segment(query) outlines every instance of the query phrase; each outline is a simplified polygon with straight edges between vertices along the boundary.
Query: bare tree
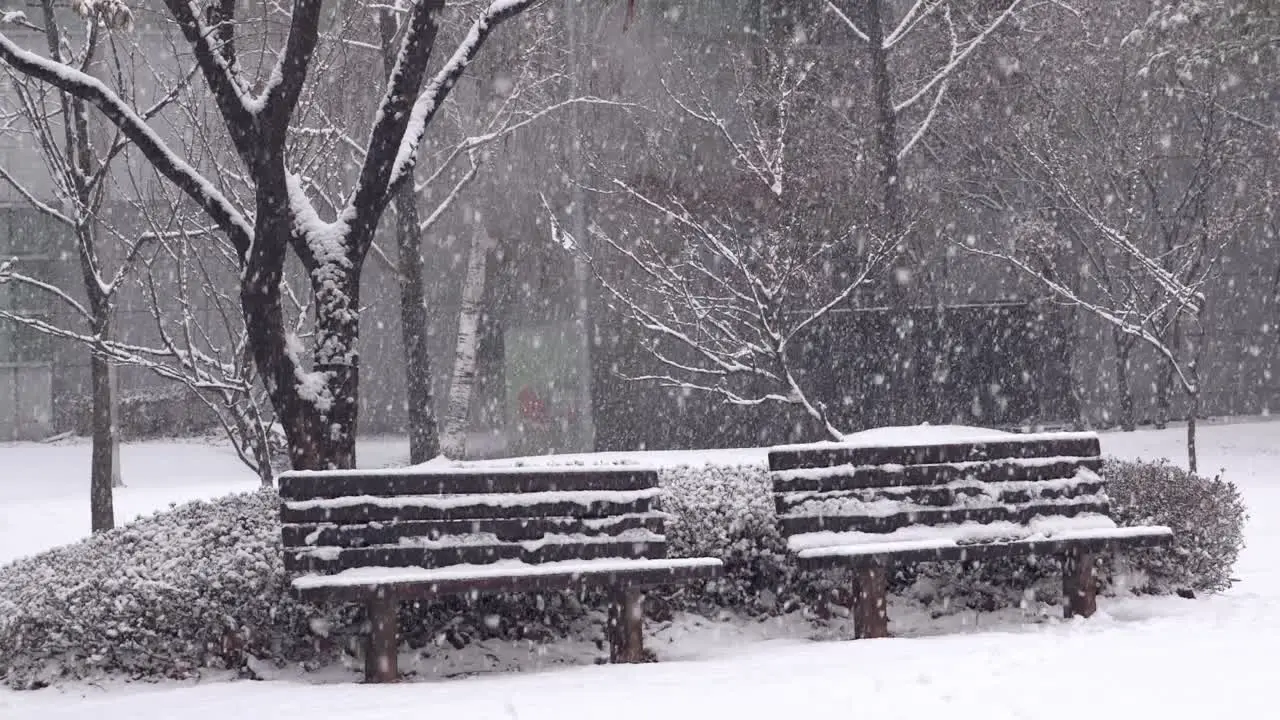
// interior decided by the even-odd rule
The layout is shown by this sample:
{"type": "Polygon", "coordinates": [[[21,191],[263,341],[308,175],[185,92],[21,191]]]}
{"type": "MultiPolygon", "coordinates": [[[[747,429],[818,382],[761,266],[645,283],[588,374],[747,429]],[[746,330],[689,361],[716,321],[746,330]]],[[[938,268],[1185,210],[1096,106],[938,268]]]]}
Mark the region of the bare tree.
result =
{"type": "Polygon", "coordinates": [[[919,422],[921,409],[916,386],[907,372],[921,354],[911,320],[912,289],[928,291],[934,283],[916,276],[929,273],[929,265],[907,231],[910,216],[904,162],[930,132],[960,70],[1003,27],[1031,4],[1020,0],[1002,0],[978,5],[947,0],[914,0],[902,4],[880,0],[823,0],[823,6],[834,16],[855,45],[865,49],[870,88],[872,151],[879,204],[875,230],[883,237],[900,237],[901,247],[884,283],[880,284],[882,299],[890,307],[900,346],[894,360],[903,384],[895,410],[903,422],[919,422]]]}
{"type": "MultiPolygon", "coordinates": [[[[112,173],[130,142],[121,132],[96,145],[91,132],[88,106],[83,99],[59,90],[52,92],[7,65],[5,75],[12,90],[0,110],[19,119],[16,129],[38,153],[57,199],[43,197],[19,179],[18,169],[0,166],[0,180],[9,185],[35,211],[72,236],[79,265],[83,303],[76,299],[77,294],[24,272],[21,262],[9,261],[0,265],[0,283],[24,284],[57,300],[84,324],[84,334],[96,343],[110,339],[114,305],[118,292],[146,243],[141,238],[124,244],[123,256],[113,263],[107,247],[115,238],[102,217],[112,173]]],[[[119,484],[119,444],[114,376],[108,354],[89,343],[92,444],[90,476],[90,516],[93,533],[114,527],[112,487],[119,484]]],[[[5,13],[5,24],[21,25],[43,34],[51,63],[77,73],[90,73],[95,66],[107,64],[102,58],[110,31],[126,27],[132,21],[127,11],[112,5],[81,4],[76,7],[85,17],[86,31],[79,37],[64,30],[52,0],[41,0],[39,26],[28,21],[24,13],[5,13]]],[[[41,329],[42,320],[0,309],[0,317],[41,329]]],[[[175,98],[171,91],[139,114],[144,118],[153,117],[175,98]]],[[[124,81],[118,64],[108,75],[124,81]]],[[[116,92],[131,91],[117,82],[116,92]]]]}
{"type": "Polygon", "coordinates": [[[545,199],[555,242],[588,261],[609,305],[641,331],[644,349],[662,371],[632,376],[632,380],[706,393],[732,405],[749,406],[776,403],[799,408],[825,436],[843,437],[825,404],[813,395],[797,365],[799,346],[833,310],[846,305],[892,257],[896,242],[847,225],[842,232],[822,233],[804,225],[812,210],[805,204],[815,181],[796,154],[808,152],[793,136],[799,93],[808,71],[776,58],[767,69],[752,71],[762,85],[739,93],[732,111],[722,112],[705,95],[693,102],[668,89],[668,96],[680,121],[705,131],[728,167],[716,189],[683,190],[677,183],[648,174],[635,182],[616,176],[597,192],[632,210],[615,228],[592,224],[585,239],[566,231],[545,199]],[[833,264],[856,257],[856,271],[833,285],[830,279],[833,264]]]}
{"type": "MultiPolygon", "coordinates": [[[[471,235],[462,285],[458,330],[443,425],[440,429],[433,396],[432,365],[427,341],[433,322],[428,311],[424,253],[444,251],[443,244],[434,239],[434,228],[469,190],[506,141],[528,127],[585,104],[626,108],[626,104],[573,93],[568,99],[555,99],[555,89],[566,77],[559,67],[562,61],[551,48],[555,39],[546,22],[531,29],[523,43],[496,61],[505,69],[503,81],[495,84],[497,91],[474,88],[452,95],[441,112],[448,125],[441,128],[435,142],[424,150],[422,180],[404,184],[393,202],[397,256],[395,263],[385,260],[399,276],[401,329],[404,347],[411,463],[422,463],[442,453],[458,459],[465,455],[471,395],[476,371],[478,323],[485,278],[488,244],[479,213],[467,219],[478,227],[471,235]]],[[[383,8],[378,18],[385,70],[390,73],[399,29],[392,11],[383,8]]],[[[360,146],[354,138],[347,145],[360,146]]]]}
{"type": "Polygon", "coordinates": [[[227,137],[252,188],[252,210],[245,212],[167,144],[128,101],[88,74],[21,47],[6,34],[0,32],[0,60],[17,72],[54,86],[97,108],[132,142],[157,171],[186,194],[230,241],[241,263],[240,302],[255,363],[288,439],[292,465],[299,470],[355,466],[359,379],[358,354],[360,275],[382,213],[402,184],[410,181],[422,141],[446,97],[498,25],[533,6],[537,0],[494,0],[483,7],[446,61],[427,78],[445,8],[445,0],[417,0],[406,9],[395,67],[372,114],[366,151],[350,193],[331,220],[322,219],[289,151],[289,131],[309,79],[321,29],[323,4],[318,0],[296,0],[290,4],[287,36],[268,69],[255,73],[237,60],[235,2],[225,0],[204,16],[184,0],[164,0],[211,93],[227,137]],[[289,251],[300,261],[311,284],[316,329],[310,370],[299,353],[301,346],[286,325],[281,285],[289,251]]]}
{"type": "MultiPolygon", "coordinates": [[[[1176,382],[1187,396],[1188,452],[1190,468],[1196,469],[1195,429],[1201,403],[1202,320],[1209,288],[1225,251],[1238,240],[1241,229],[1252,217],[1249,198],[1240,196],[1230,178],[1239,170],[1240,144],[1224,114],[1210,101],[1182,96],[1178,108],[1142,106],[1153,94],[1137,90],[1126,100],[1139,105],[1085,104],[1075,138],[1086,145],[1065,148],[1037,133],[1039,138],[1024,137],[1005,160],[1040,198],[1032,213],[1041,218],[1002,242],[968,248],[973,253],[1001,259],[1060,299],[1108,323],[1115,334],[1119,380],[1127,383],[1129,353],[1137,342],[1157,353],[1170,381],[1176,382]],[[1168,118],[1187,118],[1182,128],[1168,118]]],[[[1132,398],[1122,394],[1122,423],[1132,423],[1132,398]]]]}

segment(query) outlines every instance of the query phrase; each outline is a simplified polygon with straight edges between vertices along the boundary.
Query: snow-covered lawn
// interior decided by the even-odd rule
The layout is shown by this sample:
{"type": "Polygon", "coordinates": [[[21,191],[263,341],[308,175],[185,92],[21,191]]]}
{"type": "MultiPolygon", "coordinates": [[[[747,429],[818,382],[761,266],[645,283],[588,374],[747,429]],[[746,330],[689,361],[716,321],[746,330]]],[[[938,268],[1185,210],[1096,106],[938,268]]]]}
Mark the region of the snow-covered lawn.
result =
{"type": "MultiPolygon", "coordinates": [[[[1237,567],[1238,586],[1220,596],[1187,601],[1175,598],[1101,599],[1101,613],[1089,621],[1022,623],[1016,613],[952,617],[942,621],[891,611],[900,639],[852,642],[808,640],[803,625],[787,619],[752,625],[684,620],[661,629],[651,644],[665,662],[644,666],[559,667],[551,670],[382,686],[319,684],[295,677],[267,682],[227,681],[68,687],[22,694],[0,689],[0,719],[51,718],[224,720],[228,718],[391,720],[438,716],[488,720],[743,718],[1002,718],[1265,718],[1277,714],[1272,688],[1280,641],[1280,423],[1250,422],[1206,426],[1201,434],[1201,470],[1222,470],[1241,486],[1251,514],[1247,547],[1237,567]]],[[[0,562],[76,538],[87,523],[86,444],[0,445],[0,562]]],[[[126,488],[117,495],[121,518],[179,501],[254,487],[255,481],[224,449],[201,444],[147,443],[125,447],[126,488]]],[[[1181,430],[1103,435],[1103,451],[1123,457],[1183,459],[1181,430]]],[[[365,466],[389,465],[401,456],[400,444],[385,441],[362,448],[365,466]]],[[[671,453],[667,460],[689,460],[688,454],[671,453]]]]}

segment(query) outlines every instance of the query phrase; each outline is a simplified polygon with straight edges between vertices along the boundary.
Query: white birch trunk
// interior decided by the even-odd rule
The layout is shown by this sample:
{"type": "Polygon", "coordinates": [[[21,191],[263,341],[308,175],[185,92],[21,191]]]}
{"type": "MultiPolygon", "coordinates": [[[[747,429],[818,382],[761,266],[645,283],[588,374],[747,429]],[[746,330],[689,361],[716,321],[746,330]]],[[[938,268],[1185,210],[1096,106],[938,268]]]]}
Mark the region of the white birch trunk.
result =
{"type": "Polygon", "coordinates": [[[466,273],[463,283],[455,358],[449,392],[449,397],[441,443],[442,454],[453,459],[464,459],[466,451],[466,438],[469,427],[469,414],[476,373],[476,361],[479,337],[478,326],[485,283],[487,248],[488,244],[482,231],[476,231],[470,250],[466,273]]]}

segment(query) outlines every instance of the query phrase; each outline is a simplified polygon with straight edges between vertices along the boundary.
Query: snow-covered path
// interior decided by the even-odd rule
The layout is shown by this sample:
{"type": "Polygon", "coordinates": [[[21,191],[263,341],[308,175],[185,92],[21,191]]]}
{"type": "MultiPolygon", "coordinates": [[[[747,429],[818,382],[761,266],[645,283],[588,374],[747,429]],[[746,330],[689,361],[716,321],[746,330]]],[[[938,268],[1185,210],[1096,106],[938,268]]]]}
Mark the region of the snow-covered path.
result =
{"type": "MultiPolygon", "coordinates": [[[[846,642],[791,639],[656,648],[670,659],[657,665],[584,667],[377,687],[342,684],[315,685],[294,680],[63,688],[23,694],[0,690],[0,719],[161,720],[294,719],[393,720],[435,717],[506,720],[628,719],[877,718],[947,717],[953,720],[1015,718],[1262,718],[1275,716],[1274,669],[1280,659],[1280,472],[1280,422],[1206,426],[1202,435],[1202,469],[1222,468],[1242,487],[1251,515],[1247,548],[1237,567],[1238,586],[1221,596],[1188,601],[1175,598],[1101,600],[1101,613],[1088,621],[1021,624],[987,618],[989,629],[888,640],[846,642]]],[[[1179,430],[1103,435],[1104,452],[1127,457],[1182,457],[1179,430]]],[[[5,478],[0,478],[0,520],[16,521],[5,503],[5,478]]],[[[11,447],[0,447],[0,467],[10,468],[11,447]]]]}
{"type": "Polygon", "coordinates": [[[186,687],[170,686],[0,695],[0,716],[16,718],[81,718],[135,720],[223,720],[230,718],[381,720],[439,717],[527,720],[697,718],[878,718],[1023,718],[1039,720],[1091,718],[1259,718],[1271,716],[1279,607],[1274,598],[1235,596],[1194,603],[1164,601],[1143,606],[1107,608],[1114,617],[1014,631],[866,642],[763,643],[708,659],[643,666],[607,666],[384,687],[266,682],[213,683],[186,687]]]}

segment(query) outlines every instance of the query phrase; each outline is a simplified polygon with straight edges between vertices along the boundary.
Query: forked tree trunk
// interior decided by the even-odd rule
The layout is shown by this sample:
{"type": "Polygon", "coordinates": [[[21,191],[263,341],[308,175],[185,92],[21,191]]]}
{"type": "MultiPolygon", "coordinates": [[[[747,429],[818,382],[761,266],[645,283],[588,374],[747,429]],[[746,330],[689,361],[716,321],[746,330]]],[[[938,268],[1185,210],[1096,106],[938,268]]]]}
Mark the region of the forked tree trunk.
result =
{"type": "Polygon", "coordinates": [[[454,459],[464,459],[466,451],[466,438],[469,427],[469,413],[476,374],[476,362],[479,339],[478,329],[485,283],[487,247],[486,238],[482,232],[476,231],[471,244],[466,273],[463,283],[455,358],[451,381],[448,407],[445,420],[445,428],[441,445],[445,455],[454,459]]]}
{"type": "MultiPolygon", "coordinates": [[[[255,363],[288,440],[291,467],[296,470],[354,469],[359,370],[355,346],[358,337],[359,263],[331,258],[322,265],[312,258],[303,261],[311,280],[317,318],[312,371],[306,372],[297,347],[291,347],[291,333],[285,323],[281,290],[286,244],[282,242],[255,242],[250,265],[257,270],[243,274],[241,286],[241,300],[249,343],[255,363]]],[[[271,191],[261,191],[255,228],[256,237],[286,237],[304,224],[287,209],[287,200],[273,197],[271,191]]],[[[349,235],[341,239],[344,245],[353,241],[349,235]]],[[[306,244],[295,240],[294,247],[306,244]]]]}
{"type": "MultiPolygon", "coordinates": [[[[303,93],[321,35],[322,2],[293,3],[288,40],[279,55],[280,74],[252,108],[245,103],[240,80],[227,69],[233,62],[234,2],[221,4],[214,17],[221,20],[214,44],[196,6],[174,0],[164,3],[192,49],[223,123],[255,189],[252,229],[243,214],[210,182],[174,154],[115,92],[76,69],[22,50],[0,31],[0,59],[8,68],[54,86],[98,107],[147,159],[150,164],[196,202],[231,240],[243,262],[239,291],[247,334],[258,372],[287,435],[293,468],[303,470],[351,468],[355,466],[359,378],[358,353],[360,271],[381,217],[399,183],[412,183],[411,170],[426,128],[497,25],[526,11],[537,0],[510,0],[489,4],[431,81],[427,82],[446,1],[420,0],[409,8],[395,66],[378,106],[358,181],[339,223],[323,223],[288,170],[288,130],[303,93]],[[312,370],[307,370],[284,316],[280,286],[289,249],[299,258],[311,281],[316,314],[312,370]]],[[[50,37],[50,55],[59,56],[59,42],[50,37]]]]}

